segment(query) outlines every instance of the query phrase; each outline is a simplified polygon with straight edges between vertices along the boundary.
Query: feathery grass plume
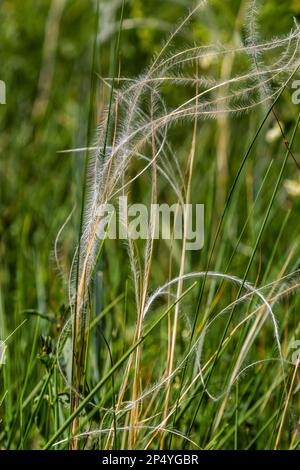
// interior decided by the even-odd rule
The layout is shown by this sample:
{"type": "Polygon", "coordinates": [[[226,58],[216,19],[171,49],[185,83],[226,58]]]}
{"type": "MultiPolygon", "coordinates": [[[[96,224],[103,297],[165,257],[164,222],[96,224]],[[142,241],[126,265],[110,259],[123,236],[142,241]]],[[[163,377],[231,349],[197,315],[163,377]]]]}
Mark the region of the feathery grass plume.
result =
{"type": "MultiPolygon", "coordinates": [[[[285,85],[290,75],[299,64],[299,54],[298,45],[300,33],[297,28],[284,38],[275,38],[259,45],[249,45],[236,49],[214,48],[213,55],[239,53],[247,69],[247,55],[254,52],[256,56],[262,53],[270,53],[271,49],[276,51],[286,47],[285,53],[280,55],[272,65],[261,64],[260,70],[241,71],[240,75],[219,81],[209,77],[208,81],[204,77],[193,79],[193,84],[197,83],[202,90],[196,96],[184,102],[174,109],[168,110],[162,99],[154,98],[160,96],[159,85],[170,78],[164,75],[166,70],[176,69],[185,62],[199,59],[198,51],[190,56],[190,51],[174,54],[182,56],[173,63],[173,56],[166,60],[160,53],[147,73],[129,85],[121,85],[121,92],[117,92],[117,106],[112,107],[110,117],[107,109],[97,133],[97,149],[90,160],[88,175],[88,194],[85,208],[84,227],[81,246],[81,264],[78,268],[80,274],[79,295],[81,307],[84,301],[86,290],[99,243],[97,232],[100,222],[98,214],[100,205],[108,203],[121,188],[122,177],[126,174],[131,161],[141,155],[149,160],[144,172],[157,160],[161,161],[161,170],[167,174],[166,161],[169,154],[166,143],[168,128],[185,119],[215,117],[221,113],[239,114],[250,110],[263,103],[276,98],[285,85]],[[156,152],[152,157],[146,157],[145,151],[155,129],[156,152]],[[143,100],[148,99],[150,93],[152,110],[142,113],[143,100]],[[220,97],[215,95],[216,91],[225,86],[229,91],[228,95],[220,97]],[[262,88],[272,83],[273,87],[263,98],[259,96],[262,88]],[[108,127],[108,140],[113,140],[114,146],[105,143],[108,127]]],[[[174,77],[175,82],[179,77],[174,77]]],[[[78,267],[74,266],[74,272],[78,267]]]]}

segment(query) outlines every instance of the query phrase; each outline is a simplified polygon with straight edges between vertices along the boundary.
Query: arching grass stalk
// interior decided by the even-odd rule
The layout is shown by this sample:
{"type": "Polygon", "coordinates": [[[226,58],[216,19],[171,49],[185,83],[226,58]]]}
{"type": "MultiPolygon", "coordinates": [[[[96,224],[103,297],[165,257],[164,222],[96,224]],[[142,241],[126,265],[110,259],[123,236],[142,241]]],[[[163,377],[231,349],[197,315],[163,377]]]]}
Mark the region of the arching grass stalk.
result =
{"type": "MultiPolygon", "coordinates": [[[[269,217],[276,196],[279,188],[289,155],[289,150],[287,150],[273,193],[268,207],[261,227],[250,259],[247,266],[244,276],[244,282],[246,280],[260,241],[269,217]]],[[[231,312],[228,319],[215,357],[212,366],[210,370],[205,384],[205,388],[207,388],[209,382],[220,353],[220,352],[230,324],[235,311],[235,306],[231,312]]],[[[204,391],[203,391],[192,420],[189,427],[189,433],[192,428],[198,414],[204,395],[204,391]]],[[[293,132],[290,143],[290,147],[292,146],[295,138],[300,120],[300,113],[299,113],[293,132]]],[[[240,286],[237,297],[238,298],[242,290],[242,286],[240,286]]]]}
{"type": "MultiPolygon", "coordinates": [[[[259,126],[243,158],[228,195],[225,206],[222,213],[209,253],[208,260],[206,266],[206,272],[208,272],[210,267],[213,255],[214,254],[218,239],[220,235],[230,204],[232,198],[238,182],[246,163],[257,140],[275,105],[283,94],[284,88],[283,88],[270,107],[259,126]]],[[[190,348],[196,330],[201,304],[207,278],[205,277],[202,281],[197,300],[195,317],[194,318],[192,330],[190,338],[190,348]]],[[[183,369],[180,387],[177,400],[179,400],[186,372],[186,364],[183,369]]],[[[180,419],[180,417],[184,414],[184,410],[188,408],[191,403],[190,401],[183,408],[175,420],[177,424],[180,419]]],[[[286,85],[290,82],[297,72],[300,66],[298,64],[287,81],[286,85]]],[[[203,318],[199,331],[202,330],[207,318],[203,318]]],[[[287,156],[289,155],[289,151],[287,151],[287,156]]],[[[203,396],[202,395],[201,401],[202,403],[203,396]]]]}

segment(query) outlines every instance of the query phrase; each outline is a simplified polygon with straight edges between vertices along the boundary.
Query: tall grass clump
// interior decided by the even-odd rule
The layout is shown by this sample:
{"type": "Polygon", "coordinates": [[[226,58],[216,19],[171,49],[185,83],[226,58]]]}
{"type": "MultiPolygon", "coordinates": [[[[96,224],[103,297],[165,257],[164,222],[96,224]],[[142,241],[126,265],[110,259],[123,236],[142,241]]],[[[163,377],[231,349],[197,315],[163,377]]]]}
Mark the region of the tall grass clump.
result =
{"type": "MultiPolygon", "coordinates": [[[[5,447],[75,449],[146,449],[297,448],[299,441],[295,396],[298,362],[292,361],[290,354],[299,331],[299,322],[295,317],[299,283],[297,238],[287,246],[285,242],[293,208],[284,204],[283,182],[288,170],[298,171],[295,144],[300,116],[293,116],[287,129],[282,122],[281,105],[300,67],[300,30],[295,20],[288,34],[264,39],[260,25],[260,1],[241,2],[239,17],[246,25],[235,24],[235,40],[229,45],[216,40],[177,47],[179,39],[214,9],[209,1],[203,0],[180,21],[145,71],[135,78],[122,76],[122,27],[126,10],[125,3],[120,4],[120,20],[114,43],[111,76],[105,76],[92,69],[90,109],[86,143],[61,155],[72,153],[82,177],[82,188],[76,188],[77,203],[60,229],[55,242],[55,258],[65,284],[66,304],[61,312],[61,323],[52,339],[44,336],[39,359],[45,373],[30,391],[25,387],[18,404],[25,421],[15,436],[16,420],[12,418],[2,436],[5,447]],[[117,207],[120,195],[132,203],[181,205],[183,213],[183,238],[132,240],[130,223],[119,214],[122,231],[121,241],[108,239],[110,220],[104,224],[100,209],[108,203],[117,207]],[[188,204],[205,204],[205,242],[201,251],[187,251],[188,204]],[[70,269],[61,249],[66,232],[74,233],[77,222],[78,229],[70,269]],[[270,123],[278,130],[279,156],[271,156],[274,149],[265,137],[270,123]],[[98,235],[104,228],[107,234],[103,239],[98,235]]],[[[34,371],[40,321],[51,327],[49,315],[31,312],[38,318],[27,379],[34,371]]],[[[95,67],[99,35],[99,13],[97,9],[93,61],[95,67]]],[[[143,230],[152,235],[159,220],[152,216],[143,230]]]]}

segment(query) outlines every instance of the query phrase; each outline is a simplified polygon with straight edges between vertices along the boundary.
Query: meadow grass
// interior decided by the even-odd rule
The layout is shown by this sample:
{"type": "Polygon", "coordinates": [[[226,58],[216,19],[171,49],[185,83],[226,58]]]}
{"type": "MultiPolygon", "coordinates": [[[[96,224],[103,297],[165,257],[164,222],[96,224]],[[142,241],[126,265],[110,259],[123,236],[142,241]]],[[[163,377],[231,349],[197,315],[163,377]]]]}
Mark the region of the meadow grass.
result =
{"type": "MultiPolygon", "coordinates": [[[[277,13],[255,0],[233,2],[231,8],[218,1],[179,2],[164,10],[162,19],[147,15],[141,2],[93,2],[88,13],[79,2],[51,0],[48,11],[41,7],[36,27],[44,40],[36,89],[23,105],[1,107],[1,158],[5,165],[1,173],[1,201],[0,338],[6,343],[5,362],[0,367],[0,446],[4,449],[298,449],[300,441],[299,422],[299,255],[299,107],[292,102],[292,82],[299,77],[299,24],[291,18],[286,29],[268,33],[268,16],[277,13]],[[183,211],[184,239],[113,240],[97,236],[101,221],[98,210],[103,203],[115,203],[119,195],[128,197],[132,203],[205,204],[205,238],[202,250],[187,251],[187,213],[183,211]],[[136,60],[146,55],[146,64],[129,66],[131,53],[136,60]],[[68,84],[63,71],[64,65],[75,71],[68,84]],[[69,24],[79,24],[78,39],[69,24]],[[26,115],[19,130],[18,119],[25,110],[26,115]],[[87,45],[77,50],[83,37],[87,45]],[[226,14],[225,26],[220,19],[222,12],[226,14]],[[171,33],[164,39],[160,29],[171,33]]],[[[21,55],[10,34],[19,23],[19,4],[12,8],[4,1],[0,15],[7,15],[6,44],[17,49],[14,60],[21,55]]],[[[9,78],[18,64],[12,61],[5,78],[10,93],[9,78]]],[[[151,220],[147,228],[151,232],[156,221],[151,220]]],[[[122,220],[125,233],[130,227],[122,220]]]]}

